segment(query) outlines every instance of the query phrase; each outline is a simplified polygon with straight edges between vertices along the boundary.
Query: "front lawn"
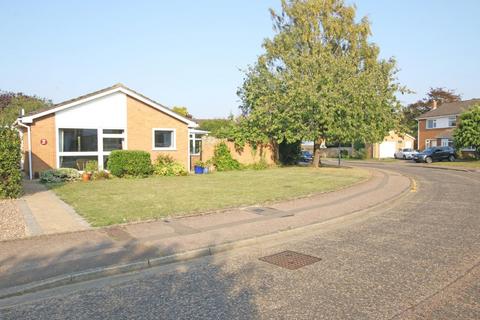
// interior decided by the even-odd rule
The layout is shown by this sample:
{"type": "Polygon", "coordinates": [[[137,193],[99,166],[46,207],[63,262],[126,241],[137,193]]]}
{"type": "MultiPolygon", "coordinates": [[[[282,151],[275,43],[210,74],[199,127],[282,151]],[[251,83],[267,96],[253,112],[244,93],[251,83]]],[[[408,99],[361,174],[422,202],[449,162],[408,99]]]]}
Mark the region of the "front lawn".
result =
{"type": "Polygon", "coordinates": [[[472,160],[468,161],[456,160],[458,161],[450,162],[443,161],[441,162],[435,162],[430,165],[445,166],[458,167],[480,169],[480,160],[472,160]]]}
{"type": "Polygon", "coordinates": [[[193,175],[181,177],[153,177],[142,179],[115,179],[85,183],[81,182],[69,183],[50,186],[60,198],[74,207],[77,212],[85,218],[94,226],[104,226],[114,224],[158,218],[175,215],[182,215],[231,207],[235,207],[285,199],[333,190],[367,179],[370,173],[361,169],[335,168],[313,168],[289,167],[256,171],[252,170],[223,172],[205,175],[193,175]]]}

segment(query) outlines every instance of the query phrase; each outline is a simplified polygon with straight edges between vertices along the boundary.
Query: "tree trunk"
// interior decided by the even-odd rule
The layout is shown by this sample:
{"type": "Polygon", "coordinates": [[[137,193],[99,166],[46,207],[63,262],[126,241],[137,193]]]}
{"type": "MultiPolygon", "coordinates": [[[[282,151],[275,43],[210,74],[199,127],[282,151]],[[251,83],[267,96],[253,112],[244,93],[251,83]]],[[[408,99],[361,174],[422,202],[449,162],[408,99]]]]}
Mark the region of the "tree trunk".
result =
{"type": "Polygon", "coordinates": [[[320,147],[322,143],[323,139],[321,138],[316,138],[314,142],[314,155],[313,159],[312,164],[313,167],[317,168],[321,166],[320,147]]]}
{"type": "Polygon", "coordinates": [[[279,161],[280,156],[279,151],[279,144],[274,140],[272,140],[271,143],[273,148],[274,160],[275,164],[279,165],[280,163],[280,159],[279,161]]]}

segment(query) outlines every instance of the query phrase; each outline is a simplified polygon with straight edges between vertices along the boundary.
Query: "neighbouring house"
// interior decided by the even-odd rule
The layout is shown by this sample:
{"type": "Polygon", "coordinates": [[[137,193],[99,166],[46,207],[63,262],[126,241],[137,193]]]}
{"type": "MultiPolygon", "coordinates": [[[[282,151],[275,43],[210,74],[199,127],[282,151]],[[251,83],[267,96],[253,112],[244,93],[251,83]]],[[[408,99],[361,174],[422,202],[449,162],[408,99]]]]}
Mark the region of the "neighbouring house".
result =
{"type": "MultiPolygon", "coordinates": [[[[432,109],[417,118],[418,124],[418,149],[422,150],[429,147],[442,146],[453,146],[453,131],[457,126],[460,115],[474,105],[480,103],[480,99],[473,99],[469,100],[461,101],[443,104],[437,107],[436,101],[434,101],[432,109]]],[[[466,149],[465,151],[470,151],[466,149]]]]}
{"type": "Polygon", "coordinates": [[[397,133],[392,129],[382,142],[378,143],[374,143],[372,146],[372,152],[371,156],[378,159],[383,158],[394,158],[394,154],[401,149],[406,148],[413,148],[414,146],[415,138],[408,134],[401,134],[397,133]]]}
{"type": "Polygon", "coordinates": [[[76,168],[81,170],[87,160],[97,160],[100,171],[104,167],[112,150],[143,150],[149,152],[153,161],[160,153],[169,155],[187,168],[191,167],[192,157],[200,153],[201,145],[201,136],[207,132],[196,130],[197,124],[190,119],[181,116],[164,106],[121,84],[116,85],[70,100],[57,104],[50,108],[22,116],[15,122],[22,135],[24,158],[24,170],[31,178],[37,176],[42,171],[53,168],[76,168]]]}

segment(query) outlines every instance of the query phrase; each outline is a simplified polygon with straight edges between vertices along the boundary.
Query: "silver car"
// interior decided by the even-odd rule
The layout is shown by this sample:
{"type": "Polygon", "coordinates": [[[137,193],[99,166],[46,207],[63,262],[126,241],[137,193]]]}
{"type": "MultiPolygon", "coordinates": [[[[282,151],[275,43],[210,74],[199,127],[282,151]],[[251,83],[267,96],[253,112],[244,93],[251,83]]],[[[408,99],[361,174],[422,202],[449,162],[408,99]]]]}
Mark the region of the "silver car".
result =
{"type": "Polygon", "coordinates": [[[403,148],[396,152],[395,151],[394,158],[397,159],[413,159],[413,155],[418,153],[419,152],[411,148],[403,148]]]}

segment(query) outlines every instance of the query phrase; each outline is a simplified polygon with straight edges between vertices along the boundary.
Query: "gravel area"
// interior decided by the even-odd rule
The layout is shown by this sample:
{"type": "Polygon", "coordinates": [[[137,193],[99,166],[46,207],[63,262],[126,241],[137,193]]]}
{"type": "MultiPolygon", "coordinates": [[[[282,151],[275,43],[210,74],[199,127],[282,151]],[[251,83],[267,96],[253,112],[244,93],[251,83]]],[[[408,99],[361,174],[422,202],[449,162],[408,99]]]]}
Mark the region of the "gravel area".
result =
{"type": "Polygon", "coordinates": [[[15,200],[0,200],[0,241],[5,240],[18,238],[26,236],[26,225],[23,217],[21,213],[15,200]]]}

